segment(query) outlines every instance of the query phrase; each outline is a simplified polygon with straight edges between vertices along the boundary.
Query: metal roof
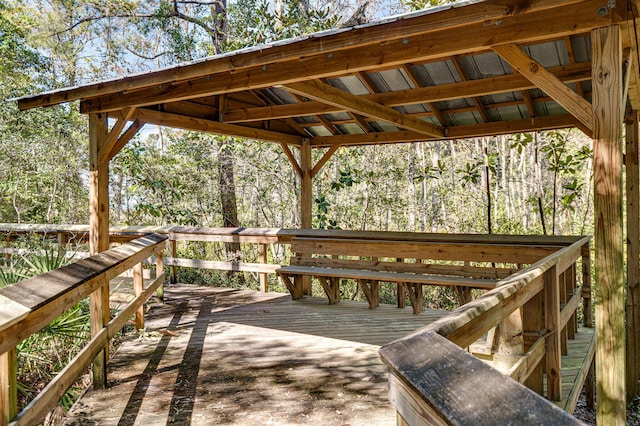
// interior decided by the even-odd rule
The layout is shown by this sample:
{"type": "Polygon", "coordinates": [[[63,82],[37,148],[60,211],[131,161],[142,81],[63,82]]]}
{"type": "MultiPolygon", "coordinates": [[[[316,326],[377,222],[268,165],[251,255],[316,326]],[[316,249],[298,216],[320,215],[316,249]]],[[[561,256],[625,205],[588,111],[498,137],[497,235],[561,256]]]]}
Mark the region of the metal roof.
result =
{"type": "MultiPolygon", "coordinates": [[[[21,109],[50,105],[79,99],[84,113],[107,113],[115,118],[273,141],[295,145],[306,137],[316,146],[401,142],[453,138],[561,127],[577,126],[589,134],[589,124],[572,110],[590,101],[591,57],[590,31],[616,22],[629,30],[626,8],[598,0],[508,0],[501,5],[491,2],[465,2],[397,16],[355,27],[327,31],[211,57],[151,72],[25,97],[18,100],[21,109]],[[543,92],[522,70],[515,71],[499,46],[518,45],[517,61],[526,61],[530,67],[543,67],[547,78],[560,80],[578,96],[568,96],[543,92]]],[[[632,31],[622,31],[626,46],[633,47],[637,44],[632,31]]],[[[634,100],[636,71],[632,76],[630,97],[634,100]]]]}

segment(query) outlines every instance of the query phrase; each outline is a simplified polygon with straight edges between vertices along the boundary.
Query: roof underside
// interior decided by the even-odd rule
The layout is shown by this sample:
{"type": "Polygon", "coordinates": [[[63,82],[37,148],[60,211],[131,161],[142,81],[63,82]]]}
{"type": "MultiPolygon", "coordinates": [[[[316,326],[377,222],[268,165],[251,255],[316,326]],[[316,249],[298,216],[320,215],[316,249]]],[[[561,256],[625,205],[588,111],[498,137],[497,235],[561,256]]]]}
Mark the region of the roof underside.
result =
{"type": "Polygon", "coordinates": [[[605,0],[501,0],[458,4],[435,10],[405,15],[368,25],[326,32],[232,53],[143,74],[18,99],[21,110],[79,100],[82,113],[107,113],[121,122],[132,121],[137,129],[144,123],[299,145],[306,138],[319,147],[451,139],[576,126],[591,135],[591,30],[613,24],[620,24],[627,61],[632,64],[629,81],[629,101],[639,110],[637,55],[634,20],[627,17],[638,16],[635,3],[613,5],[605,0]]]}

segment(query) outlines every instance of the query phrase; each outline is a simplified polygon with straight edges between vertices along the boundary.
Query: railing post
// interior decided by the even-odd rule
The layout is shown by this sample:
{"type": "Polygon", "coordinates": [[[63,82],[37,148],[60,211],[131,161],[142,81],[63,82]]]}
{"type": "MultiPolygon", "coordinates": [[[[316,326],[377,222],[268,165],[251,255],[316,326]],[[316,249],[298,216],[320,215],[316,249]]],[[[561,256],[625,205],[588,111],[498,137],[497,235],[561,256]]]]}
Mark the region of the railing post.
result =
{"type": "MultiPolygon", "coordinates": [[[[156,262],[156,278],[161,276],[164,272],[164,250],[162,250],[157,253],[156,262]]],[[[157,288],[156,294],[158,298],[161,302],[164,302],[164,283],[157,288]]]]}
{"type": "Polygon", "coordinates": [[[58,239],[58,244],[60,247],[60,248],[64,249],[67,247],[68,243],[68,234],[65,232],[59,232],[58,234],[57,241],[58,239]]]}
{"type": "Polygon", "coordinates": [[[593,328],[592,304],[591,291],[591,271],[590,248],[590,243],[586,243],[582,248],[582,287],[583,309],[583,325],[589,328],[593,328]]]}
{"type": "MultiPolygon", "coordinates": [[[[528,352],[537,339],[544,330],[545,326],[544,317],[544,307],[543,294],[539,293],[522,307],[523,316],[524,352],[528,352]]],[[[544,395],[544,385],[543,378],[544,366],[541,361],[528,377],[524,383],[528,388],[542,396],[544,395]]]]}
{"type": "Polygon", "coordinates": [[[17,358],[16,349],[14,348],[0,355],[0,408],[1,412],[0,424],[6,425],[17,415],[17,358]]]}
{"type": "Polygon", "coordinates": [[[559,329],[560,315],[560,296],[557,266],[554,265],[544,273],[544,297],[545,319],[545,327],[548,333],[547,340],[547,347],[545,360],[546,368],[545,368],[547,380],[547,396],[549,400],[556,401],[560,401],[562,396],[561,381],[561,334],[559,329]]]}
{"type": "MultiPolygon", "coordinates": [[[[134,296],[137,297],[143,292],[144,283],[143,270],[142,263],[137,263],[133,268],[133,282],[134,296]]],[[[141,305],[136,311],[135,318],[135,322],[136,330],[140,330],[144,328],[144,305],[141,305]]]]}
{"type": "MultiPolygon", "coordinates": [[[[566,290],[567,288],[566,281],[567,277],[566,271],[559,274],[558,279],[559,297],[559,301],[561,310],[567,300],[568,295],[566,290]]],[[[567,339],[568,325],[560,329],[560,334],[561,354],[565,357],[568,353],[568,343],[567,339]]]]}
{"type": "MultiPolygon", "coordinates": [[[[109,294],[108,290],[109,282],[103,277],[101,287],[90,295],[90,304],[91,332],[92,336],[97,335],[108,321],[105,321],[105,316],[110,315],[109,308],[109,294]],[[103,291],[106,287],[107,291],[103,291]]],[[[108,358],[108,351],[106,346],[98,355],[94,361],[92,370],[93,376],[93,385],[95,389],[101,389],[105,388],[107,384],[106,365],[108,358]]]]}
{"type": "MultiPolygon", "coordinates": [[[[170,234],[170,239],[171,255],[173,259],[177,258],[177,243],[173,236],[171,235],[170,234]]],[[[170,266],[170,280],[171,284],[176,284],[177,282],[177,273],[176,266],[170,266]]]]}
{"type": "MultiPolygon", "coordinates": [[[[267,256],[267,246],[263,243],[258,244],[259,254],[259,262],[265,265],[268,261],[267,256]]],[[[267,273],[259,273],[259,283],[261,292],[269,292],[268,285],[268,277],[267,273]]]]}

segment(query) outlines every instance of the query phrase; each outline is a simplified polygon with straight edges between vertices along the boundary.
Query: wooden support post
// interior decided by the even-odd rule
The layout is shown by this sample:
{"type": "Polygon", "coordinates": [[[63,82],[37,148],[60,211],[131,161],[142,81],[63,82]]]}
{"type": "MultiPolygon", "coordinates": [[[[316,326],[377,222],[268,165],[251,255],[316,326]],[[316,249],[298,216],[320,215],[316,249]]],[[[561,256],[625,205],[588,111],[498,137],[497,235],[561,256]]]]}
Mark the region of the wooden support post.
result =
{"type": "MultiPolygon", "coordinates": [[[[259,253],[259,262],[265,265],[268,261],[267,256],[267,244],[259,243],[258,245],[259,253]]],[[[267,273],[259,273],[259,283],[260,291],[265,293],[269,291],[268,284],[268,277],[267,273]]]]}
{"type": "MultiPolygon", "coordinates": [[[[400,308],[405,308],[406,304],[406,298],[407,296],[405,287],[403,283],[397,283],[397,307],[400,308]]],[[[397,263],[398,262],[404,262],[404,258],[396,258],[397,263]]]]}
{"type": "Polygon", "coordinates": [[[58,235],[58,245],[59,245],[61,249],[66,249],[66,248],[68,244],[68,234],[65,232],[59,232],[58,235]]]}
{"type": "MultiPolygon", "coordinates": [[[[313,205],[312,188],[312,167],[311,144],[309,139],[304,138],[300,147],[300,167],[302,172],[301,181],[301,208],[300,212],[301,216],[301,229],[312,229],[312,209],[313,205]]],[[[311,277],[305,275],[302,279],[302,285],[304,294],[311,295],[311,277]]]]}
{"type": "Polygon", "coordinates": [[[1,412],[0,416],[0,424],[6,425],[17,415],[17,362],[16,349],[14,348],[0,355],[0,408],[1,412]]]}
{"type": "MultiPolygon", "coordinates": [[[[89,238],[90,252],[91,256],[109,249],[109,206],[108,183],[109,165],[108,161],[100,165],[98,153],[107,135],[107,114],[89,114],[90,160],[90,233],[89,238]]],[[[108,323],[110,314],[109,309],[109,283],[105,279],[101,287],[91,294],[90,302],[91,324],[92,335],[95,336],[108,323]]],[[[106,347],[94,360],[93,369],[93,388],[100,389],[106,387],[106,364],[108,352],[106,347]]]]}
{"type": "MultiPolygon", "coordinates": [[[[171,284],[176,284],[177,282],[177,267],[175,266],[170,266],[170,280],[171,284]]],[[[177,258],[177,243],[175,239],[170,239],[170,243],[171,255],[173,259],[177,258]]]]}
{"type": "Polygon", "coordinates": [[[590,244],[588,244],[582,247],[581,257],[582,269],[582,286],[583,308],[583,325],[589,328],[593,328],[592,302],[591,287],[591,267],[590,244]]]}
{"type": "MultiPolygon", "coordinates": [[[[544,330],[545,325],[544,320],[544,304],[543,295],[539,293],[523,306],[522,310],[523,324],[523,334],[530,336],[540,336],[544,330]]],[[[543,377],[544,367],[542,361],[531,373],[524,383],[528,388],[541,395],[544,395],[544,388],[543,377]]],[[[524,339],[523,344],[523,349],[526,354],[534,343],[533,339],[524,339]]]]}
{"type": "Polygon", "coordinates": [[[506,371],[513,366],[524,353],[523,332],[523,323],[521,310],[517,309],[501,321],[496,329],[498,336],[497,346],[494,355],[494,364],[499,371],[506,371]]]}
{"type": "Polygon", "coordinates": [[[559,327],[560,317],[560,296],[557,269],[555,265],[544,273],[544,298],[545,320],[545,327],[548,333],[547,340],[546,362],[545,368],[547,380],[547,399],[554,401],[558,401],[562,399],[561,378],[561,335],[559,327]]]}
{"type": "MultiPolygon", "coordinates": [[[[144,287],[144,283],[143,270],[142,263],[137,263],[133,268],[133,284],[134,296],[139,296],[143,291],[144,287]]],[[[135,322],[136,330],[140,330],[144,328],[144,304],[136,310],[135,318],[135,322]]]]}
{"type": "MultiPolygon", "coordinates": [[[[566,275],[564,272],[559,275],[558,279],[559,295],[559,301],[561,309],[565,303],[567,299],[566,286],[566,275]]],[[[567,326],[561,328],[560,334],[561,352],[563,356],[568,355],[567,338],[567,326]]]]}
{"type": "Polygon", "coordinates": [[[621,31],[619,25],[594,29],[591,33],[592,47],[592,103],[594,120],[593,131],[594,146],[593,161],[594,174],[595,260],[596,282],[596,342],[597,424],[624,424],[626,420],[625,366],[625,317],[622,224],[621,174],[622,166],[621,129],[623,119],[622,102],[623,85],[622,70],[622,52],[621,31]]]}
{"type": "Polygon", "coordinates": [[[627,297],[626,308],[627,328],[626,365],[627,399],[632,400],[635,396],[640,394],[640,179],[639,156],[639,132],[638,111],[633,111],[627,116],[626,125],[626,152],[625,159],[626,181],[626,208],[627,216],[626,220],[627,230],[627,297]]]}
{"type": "MultiPolygon", "coordinates": [[[[164,250],[157,252],[156,263],[156,278],[161,277],[164,272],[164,250]]],[[[164,282],[156,289],[156,294],[160,302],[164,302],[164,282]]]]}

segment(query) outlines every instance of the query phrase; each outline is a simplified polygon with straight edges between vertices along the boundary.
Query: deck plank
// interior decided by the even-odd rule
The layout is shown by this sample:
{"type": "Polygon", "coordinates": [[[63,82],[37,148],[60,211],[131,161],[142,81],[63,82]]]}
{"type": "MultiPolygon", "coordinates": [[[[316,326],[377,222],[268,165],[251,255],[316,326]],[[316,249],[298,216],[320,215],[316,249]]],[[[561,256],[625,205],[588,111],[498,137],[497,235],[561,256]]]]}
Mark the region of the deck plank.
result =
{"type": "Polygon", "coordinates": [[[414,316],[410,308],[402,309],[389,305],[371,310],[366,303],[345,301],[329,306],[325,298],[307,298],[294,302],[288,295],[181,285],[165,289],[166,304],[153,307],[146,321],[149,333],[146,337],[125,342],[109,363],[109,389],[102,391],[89,391],[73,408],[64,425],[123,425],[190,424],[194,425],[233,424],[295,425],[304,424],[341,425],[347,424],[392,425],[396,422],[395,412],[387,400],[387,372],[378,355],[378,347],[446,314],[442,311],[429,310],[414,316]],[[169,329],[175,336],[152,331],[169,329]]]}
{"type": "MultiPolygon", "coordinates": [[[[225,424],[298,425],[302,424],[387,426],[396,424],[396,415],[387,398],[387,371],[378,354],[379,347],[445,315],[446,311],[428,310],[413,316],[411,308],[399,309],[392,304],[370,310],[365,302],[344,301],[330,306],[325,298],[308,298],[293,302],[289,295],[186,285],[166,286],[166,304],[152,306],[146,321],[148,333],[124,343],[109,363],[109,388],[101,391],[89,391],[70,412],[64,425],[145,425],[185,424],[200,425],[225,424]]],[[[567,395],[566,384],[572,364],[563,357],[563,394],[567,395]]]]}

